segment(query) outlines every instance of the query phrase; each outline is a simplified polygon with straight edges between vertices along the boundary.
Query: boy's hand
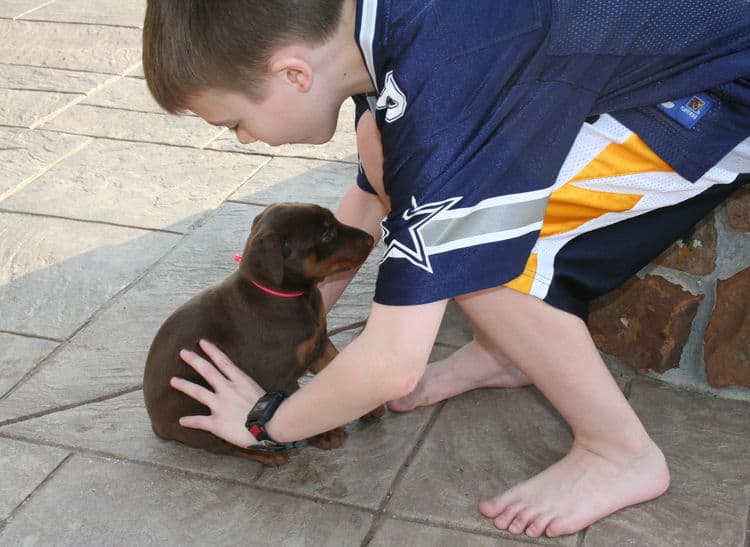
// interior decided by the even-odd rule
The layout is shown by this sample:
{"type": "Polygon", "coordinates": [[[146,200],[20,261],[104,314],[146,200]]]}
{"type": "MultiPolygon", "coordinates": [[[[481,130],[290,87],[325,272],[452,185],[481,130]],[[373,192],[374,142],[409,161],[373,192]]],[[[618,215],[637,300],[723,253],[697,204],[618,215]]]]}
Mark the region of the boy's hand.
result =
{"type": "Polygon", "coordinates": [[[234,364],[219,348],[207,341],[201,339],[200,346],[213,363],[206,360],[192,351],[184,350],[180,351],[180,357],[198,373],[212,387],[213,391],[183,379],[174,377],[170,380],[170,385],[209,408],[212,413],[208,416],[189,416],[180,418],[179,424],[184,427],[204,430],[238,447],[245,448],[257,442],[245,427],[245,421],[250,410],[265,392],[257,383],[234,364]]]}

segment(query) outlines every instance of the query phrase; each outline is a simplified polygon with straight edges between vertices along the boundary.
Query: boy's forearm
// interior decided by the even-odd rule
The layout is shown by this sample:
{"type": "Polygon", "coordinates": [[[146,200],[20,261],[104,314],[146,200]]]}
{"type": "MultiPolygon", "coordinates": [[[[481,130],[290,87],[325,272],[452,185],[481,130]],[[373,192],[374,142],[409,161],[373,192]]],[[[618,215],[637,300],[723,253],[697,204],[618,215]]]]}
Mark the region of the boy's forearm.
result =
{"type": "Polygon", "coordinates": [[[360,417],[387,401],[406,395],[415,387],[423,373],[445,309],[446,301],[429,304],[398,308],[374,305],[365,331],[339,354],[325,369],[281,405],[267,427],[270,435],[281,443],[304,439],[342,425],[360,417]]]}
{"type": "Polygon", "coordinates": [[[283,403],[267,426],[269,434],[279,442],[289,442],[302,440],[340,426],[365,414],[386,401],[387,396],[381,386],[376,386],[375,371],[380,367],[364,358],[360,347],[361,343],[356,339],[331,362],[331,363],[291,397],[283,403]]]}

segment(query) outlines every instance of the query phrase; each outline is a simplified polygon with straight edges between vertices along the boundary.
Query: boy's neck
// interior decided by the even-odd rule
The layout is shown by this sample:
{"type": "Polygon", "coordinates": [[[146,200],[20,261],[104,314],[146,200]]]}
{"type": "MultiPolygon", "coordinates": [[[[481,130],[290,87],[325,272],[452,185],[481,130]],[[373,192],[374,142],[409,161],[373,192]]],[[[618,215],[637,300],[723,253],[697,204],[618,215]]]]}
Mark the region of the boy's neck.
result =
{"type": "Polygon", "coordinates": [[[342,9],[342,15],[338,30],[332,39],[317,50],[318,65],[325,77],[330,79],[340,95],[342,101],[353,95],[364,93],[374,92],[375,88],[362,56],[355,36],[357,0],[345,0],[342,9]]]}

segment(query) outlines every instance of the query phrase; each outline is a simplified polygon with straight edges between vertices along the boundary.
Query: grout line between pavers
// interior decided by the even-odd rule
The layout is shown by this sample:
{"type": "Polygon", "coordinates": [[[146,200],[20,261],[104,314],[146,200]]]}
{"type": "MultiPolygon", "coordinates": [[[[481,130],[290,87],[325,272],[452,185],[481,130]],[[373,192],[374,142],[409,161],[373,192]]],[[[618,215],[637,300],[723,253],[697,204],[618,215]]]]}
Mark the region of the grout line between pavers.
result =
{"type": "MultiPolygon", "coordinates": [[[[9,419],[4,421],[0,421],[0,427],[6,426],[69,410],[75,408],[105,401],[119,397],[142,389],[142,383],[137,385],[132,385],[114,392],[94,398],[83,401],[61,406],[46,410],[9,419]]],[[[10,393],[20,382],[14,386],[0,399],[7,397],[10,393]]],[[[23,377],[27,378],[28,374],[23,377]]]]}
{"type": "Polygon", "coordinates": [[[72,68],[43,65],[38,65],[23,63],[6,62],[0,62],[1,65],[39,69],[45,69],[70,72],[74,73],[95,74],[99,75],[120,76],[119,73],[91,70],[83,68],[72,68]]]}
{"type": "Polygon", "coordinates": [[[530,538],[526,536],[519,536],[498,530],[497,532],[477,530],[450,523],[437,523],[428,519],[405,517],[399,517],[387,512],[387,508],[394,492],[425,441],[427,436],[434,426],[448,401],[448,399],[440,403],[418,436],[414,446],[405,459],[390,486],[376,513],[371,527],[360,546],[367,547],[370,543],[386,518],[430,526],[434,528],[451,530],[496,539],[509,539],[523,543],[549,545],[552,540],[547,538],[530,538]]]}
{"type": "MultiPolygon", "coordinates": [[[[158,141],[141,140],[98,135],[72,132],[59,129],[42,127],[39,130],[62,134],[89,138],[100,141],[104,141],[123,142],[136,144],[155,145],[178,148],[195,150],[199,150],[195,145],[189,144],[181,144],[158,141]]],[[[236,152],[209,149],[205,150],[211,152],[234,153],[238,153],[236,152]]],[[[25,129],[29,129],[22,126],[0,125],[0,127],[9,127],[16,128],[20,127],[25,129]]],[[[273,157],[266,154],[261,154],[249,153],[247,155],[273,157]]],[[[80,105],[83,106],[91,106],[95,108],[106,108],[92,105],[80,105]]],[[[157,113],[148,113],[155,115],[161,115],[157,113]]]]}
{"type": "Polygon", "coordinates": [[[14,187],[1,194],[0,195],[0,202],[15,194],[26,187],[56,166],[65,160],[79,152],[91,144],[94,140],[92,137],[80,144],[65,154],[60,157],[55,161],[43,168],[14,187]]]}
{"type": "Polygon", "coordinates": [[[628,378],[624,385],[622,389],[623,394],[626,400],[630,400],[632,393],[633,386],[634,382],[634,378],[628,378]]]}
{"type": "Polygon", "coordinates": [[[18,15],[13,17],[12,20],[15,21],[24,16],[33,12],[49,5],[57,1],[55,0],[50,0],[46,2],[32,8],[18,15]]]}
{"type": "Polygon", "coordinates": [[[30,493],[12,510],[6,521],[6,522],[10,522],[26,503],[51,480],[58,470],[72,458],[73,454],[72,452],[64,457],[30,493]]]}
{"type": "MultiPolygon", "coordinates": [[[[215,208],[208,210],[191,225],[185,233],[177,234],[181,236],[164,254],[131,281],[105,301],[71,334],[45,357],[34,366],[15,384],[0,397],[0,401],[6,399],[27,380],[48,363],[51,359],[65,348],[69,347],[75,337],[92,323],[103,313],[112,307],[119,297],[127,292],[155,269],[173,253],[186,238],[208,222],[210,218],[217,214],[223,204],[226,203],[227,197],[224,197],[215,208]]],[[[240,181],[235,187],[227,192],[226,196],[230,195],[235,192],[249,180],[264,166],[269,162],[269,158],[240,181]]],[[[66,410],[77,405],[62,407],[56,410],[66,410]]],[[[26,418],[38,417],[38,415],[31,415],[26,418]]],[[[0,426],[6,425],[6,422],[0,422],[0,426]]],[[[39,415],[50,413],[46,412],[39,415]]]]}
{"type": "MultiPolygon", "coordinates": [[[[142,66],[142,61],[138,61],[131,66],[127,68],[123,71],[121,75],[124,77],[130,77],[131,74],[136,70],[142,66]]],[[[137,79],[144,79],[139,75],[135,77],[139,78],[137,79]]]]}
{"type": "Polygon", "coordinates": [[[587,532],[589,528],[588,525],[587,527],[580,531],[576,533],[577,536],[576,547],[584,547],[585,545],[585,541],[587,532]]]}
{"type": "Polygon", "coordinates": [[[549,538],[545,536],[538,538],[533,538],[523,535],[516,535],[498,530],[495,532],[487,530],[480,530],[467,527],[448,522],[444,523],[436,523],[425,518],[411,517],[404,517],[388,515],[388,518],[397,521],[417,524],[441,530],[447,530],[470,534],[476,536],[486,537],[497,541],[502,540],[511,540],[520,543],[534,545],[545,545],[550,546],[559,544],[554,542],[556,538],[549,538]]]}
{"type": "Polygon", "coordinates": [[[342,332],[353,330],[363,327],[366,324],[367,320],[363,320],[357,322],[338,327],[332,329],[328,332],[328,336],[334,336],[342,332]]]}
{"type": "Polygon", "coordinates": [[[65,338],[56,338],[39,335],[31,333],[27,333],[18,331],[0,329],[0,334],[5,334],[34,339],[47,341],[59,343],[65,342],[65,338]]]}
{"type": "Polygon", "coordinates": [[[121,75],[114,75],[89,90],[80,97],[70,102],[46,116],[37,120],[28,127],[33,130],[38,128],[45,123],[67,110],[78,104],[84,100],[90,97],[114,83],[119,81],[124,77],[121,75]]]}
{"type": "Polygon", "coordinates": [[[82,93],[78,91],[65,91],[46,88],[42,88],[18,87],[4,87],[1,89],[11,91],[30,92],[34,92],[53,93],[63,95],[79,95],[82,93]]]}
{"type": "Polygon", "coordinates": [[[9,214],[16,214],[26,216],[45,218],[49,218],[81,223],[103,225],[121,228],[132,229],[157,233],[161,233],[173,235],[183,236],[187,233],[163,228],[157,228],[126,224],[102,220],[88,219],[59,215],[48,213],[42,213],[30,211],[7,209],[0,206],[0,213],[9,214]]]}
{"type": "MultiPolygon", "coordinates": [[[[70,345],[75,337],[86,328],[117,301],[118,297],[130,290],[135,285],[158,266],[164,259],[172,253],[175,249],[192,231],[190,231],[181,237],[158,259],[149,267],[145,268],[143,272],[101,304],[94,312],[59,345],[51,352],[34,366],[13,386],[0,397],[0,401],[6,398],[26,381],[30,377],[47,364],[47,362],[70,345]]],[[[5,425],[5,422],[0,422],[0,426],[5,425]]]]}
{"type": "Polygon", "coordinates": [[[115,28],[135,30],[143,30],[140,26],[117,24],[98,22],[73,21],[40,19],[19,19],[22,17],[54,2],[57,0],[51,0],[50,2],[32,9],[25,13],[14,17],[12,21],[35,23],[41,23],[59,25],[92,26],[96,27],[115,28]]]}
{"type": "Polygon", "coordinates": [[[245,201],[229,199],[225,202],[235,204],[260,207],[265,207],[269,205],[271,203],[263,203],[251,201],[245,201]]]}
{"type": "Polygon", "coordinates": [[[206,149],[211,143],[215,141],[221,136],[225,134],[225,133],[230,130],[226,127],[224,127],[210,138],[207,142],[200,146],[201,151],[202,150],[206,149]]]}
{"type": "Polygon", "coordinates": [[[71,451],[69,457],[77,454],[84,455],[90,455],[164,470],[211,482],[224,483],[245,487],[264,492],[269,492],[292,498],[297,498],[323,505],[333,505],[368,513],[373,515],[374,509],[352,503],[348,503],[302,492],[294,492],[255,482],[260,478],[265,468],[263,467],[256,473],[251,482],[217,475],[194,469],[170,466],[150,460],[146,460],[124,456],[116,453],[51,441],[46,441],[20,434],[0,431],[0,438],[4,438],[36,445],[62,449],[71,451]]]}
{"type": "Polygon", "coordinates": [[[361,547],[368,546],[379,529],[383,521],[387,516],[386,509],[389,504],[393,494],[407,470],[410,466],[442,411],[447,401],[441,401],[423,428],[419,433],[413,446],[400,466],[380,503],[372,524],[361,544],[361,547]]]}
{"type": "MultiPolygon", "coordinates": [[[[265,157],[271,159],[290,159],[311,161],[315,161],[323,163],[334,163],[338,164],[356,166],[358,162],[333,158],[326,158],[313,156],[299,155],[278,155],[271,152],[251,152],[232,150],[225,150],[217,148],[207,148],[201,149],[192,144],[180,144],[161,141],[139,140],[76,132],[66,131],[61,129],[40,127],[39,130],[68,135],[91,138],[97,140],[165,146],[166,147],[185,148],[195,150],[201,150],[212,153],[233,154],[237,154],[255,157],[265,157]]],[[[82,105],[83,106],[124,111],[124,109],[88,104],[82,105]]],[[[18,128],[25,129],[30,129],[24,126],[4,124],[0,123],[0,127],[18,128]]],[[[134,111],[152,115],[163,116],[165,115],[156,112],[134,111]]]]}

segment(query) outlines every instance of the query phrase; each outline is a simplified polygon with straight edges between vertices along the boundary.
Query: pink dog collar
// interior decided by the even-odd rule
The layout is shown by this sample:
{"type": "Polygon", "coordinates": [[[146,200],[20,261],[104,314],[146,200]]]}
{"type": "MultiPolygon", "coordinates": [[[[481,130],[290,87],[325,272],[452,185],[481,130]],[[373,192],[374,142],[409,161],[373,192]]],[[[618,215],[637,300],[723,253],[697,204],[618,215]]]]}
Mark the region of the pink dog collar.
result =
{"type": "Polygon", "coordinates": [[[292,298],[301,296],[305,293],[303,292],[285,293],[273,290],[260,284],[253,280],[251,281],[256,287],[265,292],[272,295],[285,298],[292,298]]]}
{"type": "MultiPolygon", "coordinates": [[[[273,290],[260,284],[254,280],[250,280],[256,287],[265,292],[274,296],[285,298],[293,298],[301,296],[305,293],[303,292],[285,293],[273,290]]],[[[240,262],[242,259],[242,255],[238,254],[234,254],[234,262],[240,262]]]]}

